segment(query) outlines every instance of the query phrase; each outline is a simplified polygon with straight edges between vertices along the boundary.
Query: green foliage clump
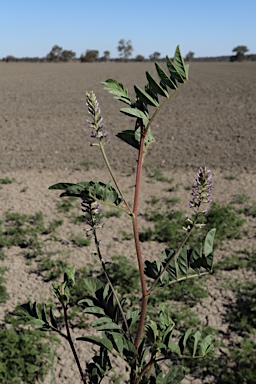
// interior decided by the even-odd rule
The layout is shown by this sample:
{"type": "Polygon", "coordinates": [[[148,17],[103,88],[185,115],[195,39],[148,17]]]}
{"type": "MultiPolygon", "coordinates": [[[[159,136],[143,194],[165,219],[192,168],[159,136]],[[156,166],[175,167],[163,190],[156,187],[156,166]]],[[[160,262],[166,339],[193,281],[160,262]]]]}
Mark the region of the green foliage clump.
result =
{"type": "Polygon", "coordinates": [[[51,364],[49,360],[49,357],[51,353],[50,345],[44,342],[42,338],[42,333],[36,330],[31,330],[16,328],[8,328],[4,325],[0,325],[0,346],[1,344],[0,353],[0,383],[24,384],[22,383],[30,384],[34,384],[35,382],[42,381],[49,370],[51,364]]]}
{"type": "Polygon", "coordinates": [[[256,282],[248,282],[242,285],[238,284],[237,289],[236,296],[236,300],[231,303],[228,313],[228,316],[230,324],[230,328],[243,335],[246,332],[256,334],[256,282]]]}
{"type": "Polygon", "coordinates": [[[6,288],[4,284],[5,283],[4,274],[6,270],[5,268],[1,267],[0,268],[0,303],[5,303],[9,296],[7,292],[6,288]]]}

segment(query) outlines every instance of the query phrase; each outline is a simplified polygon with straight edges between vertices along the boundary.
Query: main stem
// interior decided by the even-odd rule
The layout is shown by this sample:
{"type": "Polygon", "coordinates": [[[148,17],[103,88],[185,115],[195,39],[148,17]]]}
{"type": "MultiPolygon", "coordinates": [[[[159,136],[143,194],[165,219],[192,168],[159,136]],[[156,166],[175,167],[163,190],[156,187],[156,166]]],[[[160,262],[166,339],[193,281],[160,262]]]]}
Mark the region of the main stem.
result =
{"type": "Polygon", "coordinates": [[[145,135],[145,130],[143,126],[141,126],[141,132],[139,153],[138,158],[136,178],[136,181],[134,197],[134,202],[132,216],[133,229],[137,259],[139,269],[141,286],[142,297],[141,306],[141,311],[138,330],[136,336],[134,344],[137,351],[142,334],[146,313],[147,303],[148,299],[147,298],[148,294],[146,286],[145,276],[144,272],[142,255],[141,250],[139,237],[138,224],[138,212],[139,196],[141,177],[142,171],[143,155],[145,135]]]}

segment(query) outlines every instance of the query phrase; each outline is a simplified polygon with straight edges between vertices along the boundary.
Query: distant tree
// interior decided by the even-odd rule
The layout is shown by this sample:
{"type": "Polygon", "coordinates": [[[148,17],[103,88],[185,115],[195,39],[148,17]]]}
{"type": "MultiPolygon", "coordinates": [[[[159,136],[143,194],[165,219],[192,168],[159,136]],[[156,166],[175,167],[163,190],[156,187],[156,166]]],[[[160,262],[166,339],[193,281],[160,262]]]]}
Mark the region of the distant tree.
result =
{"type": "Polygon", "coordinates": [[[126,41],[123,39],[122,39],[118,42],[118,46],[117,48],[120,53],[119,52],[119,56],[123,58],[127,61],[131,55],[133,50],[132,42],[130,40],[126,41]]]}
{"type": "Polygon", "coordinates": [[[74,57],[75,59],[76,53],[71,50],[63,50],[61,53],[61,60],[66,62],[72,60],[74,57]]]}
{"type": "Polygon", "coordinates": [[[152,61],[156,61],[160,59],[160,57],[161,53],[156,51],[157,52],[152,53],[154,54],[149,55],[149,59],[152,61]]]}
{"type": "Polygon", "coordinates": [[[143,62],[145,59],[143,55],[138,54],[135,58],[134,60],[138,62],[143,62]]]}
{"type": "Polygon", "coordinates": [[[6,56],[6,58],[2,59],[8,63],[9,62],[13,62],[18,60],[13,56],[11,55],[7,55],[9,56],[6,56]]]}
{"type": "Polygon", "coordinates": [[[246,46],[240,45],[242,46],[238,46],[233,49],[232,52],[236,52],[236,55],[230,57],[230,61],[242,61],[244,58],[244,54],[250,50],[246,46]]]}
{"type": "Polygon", "coordinates": [[[97,60],[99,53],[99,51],[97,50],[87,50],[85,53],[80,56],[80,61],[83,62],[93,62],[97,60]]]}
{"type": "Polygon", "coordinates": [[[48,53],[46,57],[47,61],[60,61],[61,59],[62,49],[63,48],[57,45],[54,45],[51,50],[50,53],[48,53]]]}
{"type": "Polygon", "coordinates": [[[109,61],[110,59],[110,51],[106,50],[106,52],[105,50],[102,58],[103,61],[109,61]]]}
{"type": "Polygon", "coordinates": [[[232,52],[241,53],[244,55],[245,53],[249,51],[250,50],[246,47],[248,46],[246,46],[240,45],[242,46],[238,46],[233,49],[232,52]]]}
{"type": "Polygon", "coordinates": [[[185,61],[189,61],[193,60],[195,53],[191,51],[189,51],[185,57],[185,61]]]}

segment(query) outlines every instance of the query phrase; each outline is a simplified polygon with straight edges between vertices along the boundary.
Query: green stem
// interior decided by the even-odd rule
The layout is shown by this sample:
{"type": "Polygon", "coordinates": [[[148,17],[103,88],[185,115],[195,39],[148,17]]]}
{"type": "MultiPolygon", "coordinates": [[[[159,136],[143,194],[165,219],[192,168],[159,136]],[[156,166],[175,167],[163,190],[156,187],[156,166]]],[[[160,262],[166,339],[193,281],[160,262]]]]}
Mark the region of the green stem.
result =
{"type": "Polygon", "coordinates": [[[106,268],[105,263],[101,254],[99,243],[97,236],[96,230],[94,227],[93,232],[93,234],[96,248],[99,259],[102,265],[103,270],[109,285],[115,298],[122,317],[129,339],[131,339],[131,337],[127,321],[122,307],[116,292],[108,275],[107,269],[106,268]]]}
{"type": "Polygon", "coordinates": [[[130,214],[131,212],[131,210],[128,203],[127,203],[123,194],[118,184],[114,175],[111,167],[106,154],[105,151],[104,146],[100,140],[99,141],[99,146],[103,157],[109,172],[114,183],[117,189],[125,204],[130,214]]]}
{"type": "Polygon", "coordinates": [[[134,197],[134,202],[132,215],[132,219],[134,238],[140,277],[142,295],[141,310],[139,324],[134,344],[137,351],[139,343],[143,330],[146,313],[147,304],[148,298],[147,299],[148,294],[146,286],[146,283],[144,271],[143,262],[140,244],[138,226],[138,213],[139,195],[141,178],[143,157],[144,146],[145,134],[145,130],[143,126],[141,126],[141,131],[140,146],[139,150],[137,167],[136,180],[135,190],[134,197]]]}
{"type": "Polygon", "coordinates": [[[178,248],[174,254],[169,260],[165,266],[155,280],[148,291],[149,295],[159,281],[161,277],[167,269],[172,261],[175,259],[180,252],[182,248],[186,243],[195,227],[198,217],[198,215],[196,215],[195,222],[194,220],[193,226],[187,234],[185,238],[178,248]]]}
{"type": "Polygon", "coordinates": [[[67,308],[66,304],[62,304],[63,309],[64,313],[64,320],[67,334],[66,338],[68,341],[72,351],[74,357],[80,374],[82,382],[85,382],[85,375],[82,369],[77,353],[71,336],[69,328],[67,312],[67,308]]]}

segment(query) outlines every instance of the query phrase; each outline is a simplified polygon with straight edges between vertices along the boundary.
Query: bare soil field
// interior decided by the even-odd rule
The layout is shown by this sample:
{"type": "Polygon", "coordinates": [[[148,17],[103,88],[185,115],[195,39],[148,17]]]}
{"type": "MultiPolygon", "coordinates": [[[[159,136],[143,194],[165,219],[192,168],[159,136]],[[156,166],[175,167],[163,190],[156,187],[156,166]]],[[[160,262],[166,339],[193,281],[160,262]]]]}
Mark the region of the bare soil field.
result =
{"type": "MultiPolygon", "coordinates": [[[[85,92],[92,89],[96,93],[111,141],[106,149],[109,160],[128,198],[132,203],[132,194],[137,152],[114,136],[123,129],[134,129],[134,120],[120,113],[119,109],[124,106],[106,92],[100,82],[112,78],[122,82],[132,96],[134,83],[142,88],[146,83],[145,71],[155,74],[153,63],[40,64],[0,63],[0,178],[10,178],[13,182],[2,186],[0,193],[0,219],[4,220],[4,216],[7,211],[31,214],[41,211],[47,222],[62,217],[56,206],[59,200],[58,193],[46,189],[52,184],[62,181],[76,182],[97,179],[107,183],[110,179],[99,152],[90,146],[90,132],[87,126],[87,109],[85,103],[85,92]]],[[[158,168],[166,178],[172,178],[173,186],[180,186],[170,195],[180,197],[179,207],[187,212],[190,195],[187,186],[192,185],[200,166],[206,166],[212,170],[214,187],[213,200],[224,204],[230,202],[236,196],[248,196],[251,202],[256,201],[256,63],[191,63],[189,81],[159,115],[151,129],[156,141],[151,146],[146,159],[140,204],[141,214],[141,227],[148,225],[143,215],[148,206],[151,197],[161,198],[168,195],[165,183],[151,178],[149,183],[149,173],[158,168]]],[[[9,300],[0,306],[0,320],[19,303],[47,298],[51,295],[51,283],[44,283],[42,275],[30,272],[37,263],[33,260],[30,266],[21,254],[19,246],[4,250],[7,256],[0,264],[7,268],[5,275],[9,300]]],[[[223,339],[227,339],[228,326],[224,316],[227,306],[233,299],[232,292],[223,288],[220,283],[223,276],[219,273],[209,276],[210,296],[194,308],[203,322],[223,332],[223,339]]],[[[121,240],[120,230],[128,232],[129,220],[121,216],[108,218],[102,236],[102,249],[107,261],[115,254],[123,254],[135,261],[132,239],[121,240]]],[[[91,261],[90,250],[76,246],[70,239],[70,233],[84,231],[83,225],[78,227],[64,218],[64,224],[58,231],[58,243],[50,238],[44,239],[47,250],[60,250],[65,254],[70,253],[69,264],[74,264],[79,268],[91,261]]],[[[256,250],[256,229],[255,218],[249,217],[246,222],[246,236],[239,240],[227,240],[216,252],[216,260],[222,260],[233,252],[246,248],[250,252],[256,250]]],[[[55,383],[79,383],[79,376],[67,345],[58,346],[55,364],[55,383]]],[[[145,257],[150,259],[163,250],[166,245],[152,241],[141,244],[145,257]]],[[[78,350],[83,361],[91,357],[91,349],[79,343],[78,350]]],[[[244,280],[253,279],[253,272],[242,273],[238,269],[232,276],[244,280]]],[[[200,379],[189,377],[183,383],[202,383],[200,379]]],[[[81,330],[74,329],[74,336],[81,336],[81,330]]],[[[51,382],[49,376],[44,384],[51,382]]],[[[228,338],[237,337],[229,333],[228,338]]],[[[121,363],[117,362],[117,371],[121,363]]]]}

